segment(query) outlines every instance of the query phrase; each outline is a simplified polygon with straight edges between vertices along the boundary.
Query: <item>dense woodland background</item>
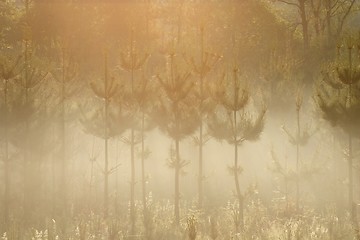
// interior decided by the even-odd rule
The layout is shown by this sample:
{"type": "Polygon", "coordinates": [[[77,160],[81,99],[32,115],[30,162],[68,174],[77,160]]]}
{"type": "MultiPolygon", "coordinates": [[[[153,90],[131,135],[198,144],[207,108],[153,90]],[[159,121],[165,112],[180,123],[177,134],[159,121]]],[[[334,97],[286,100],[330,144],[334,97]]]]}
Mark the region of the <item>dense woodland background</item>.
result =
{"type": "Polygon", "coordinates": [[[359,141],[360,133],[360,2],[356,0],[138,0],[0,0],[0,232],[4,234],[2,239],[284,239],[360,239],[359,223],[360,177],[359,141]]]}

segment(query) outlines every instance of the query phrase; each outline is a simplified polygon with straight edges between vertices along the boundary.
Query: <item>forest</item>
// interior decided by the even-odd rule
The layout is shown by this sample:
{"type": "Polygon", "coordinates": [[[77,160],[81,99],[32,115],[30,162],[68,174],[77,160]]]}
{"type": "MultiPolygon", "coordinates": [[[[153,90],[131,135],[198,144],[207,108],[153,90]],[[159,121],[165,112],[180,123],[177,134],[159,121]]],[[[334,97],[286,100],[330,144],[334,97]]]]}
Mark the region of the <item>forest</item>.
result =
{"type": "Polygon", "coordinates": [[[360,239],[360,0],[0,0],[0,238],[4,240],[181,240],[341,240],[360,239]]]}

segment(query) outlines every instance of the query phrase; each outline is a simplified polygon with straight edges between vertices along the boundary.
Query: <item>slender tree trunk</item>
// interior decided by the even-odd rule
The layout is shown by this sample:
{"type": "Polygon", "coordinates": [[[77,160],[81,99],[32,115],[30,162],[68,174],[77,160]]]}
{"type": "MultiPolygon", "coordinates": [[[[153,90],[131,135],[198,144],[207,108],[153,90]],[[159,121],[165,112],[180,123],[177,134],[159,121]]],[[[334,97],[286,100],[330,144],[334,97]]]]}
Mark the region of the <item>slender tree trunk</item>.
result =
{"type": "Polygon", "coordinates": [[[353,163],[352,144],[352,136],[351,132],[349,132],[348,143],[348,157],[349,185],[349,207],[350,215],[356,239],[360,240],[360,233],[357,218],[357,207],[354,201],[353,196],[353,188],[354,190],[353,181],[353,163]]]}
{"type": "Polygon", "coordinates": [[[306,13],[306,9],[305,4],[306,0],[299,0],[299,7],[301,19],[302,30],[303,34],[303,38],[304,50],[307,51],[309,47],[309,38],[308,25],[308,21],[306,13]]]}
{"type": "MultiPolygon", "coordinates": [[[[355,220],[355,216],[353,206],[353,166],[352,147],[352,136],[351,131],[349,131],[348,138],[348,163],[349,183],[349,208],[352,221],[353,220],[355,220]]],[[[349,106],[351,106],[352,88],[352,83],[350,82],[348,89],[348,98],[349,106]]],[[[352,50],[353,49],[349,48],[349,66],[350,72],[352,69],[352,50]]]]}
{"type": "Polygon", "coordinates": [[[115,181],[115,196],[114,211],[117,216],[119,213],[119,175],[118,171],[119,161],[119,145],[117,141],[116,148],[116,160],[115,181]]]}
{"type": "MultiPolygon", "coordinates": [[[[285,198],[286,208],[286,212],[288,212],[289,208],[289,187],[288,178],[285,174],[285,198]]],[[[286,158],[285,160],[285,171],[286,175],[288,171],[288,164],[286,158]]]]}
{"type": "MultiPolygon", "coordinates": [[[[348,136],[348,168],[349,174],[349,204],[350,216],[352,221],[353,227],[355,234],[357,240],[360,240],[360,235],[359,228],[357,220],[357,213],[356,204],[354,203],[353,194],[353,188],[354,190],[353,181],[353,155],[352,151],[353,147],[352,140],[352,133],[350,129],[348,136]]],[[[351,107],[352,103],[352,82],[350,82],[348,89],[348,97],[349,107],[351,107]]],[[[352,72],[352,47],[348,47],[349,53],[349,67],[351,74],[352,72]]]]}
{"type": "Polygon", "coordinates": [[[61,201],[60,205],[61,205],[62,224],[64,228],[66,228],[65,223],[66,225],[67,207],[67,193],[66,168],[67,164],[66,157],[66,152],[65,147],[66,141],[65,130],[66,132],[65,125],[65,103],[66,85],[65,80],[66,82],[65,69],[65,51],[66,50],[62,49],[62,69],[61,92],[61,113],[60,118],[61,116],[60,125],[60,139],[61,143],[60,148],[60,159],[61,163],[60,172],[61,176],[60,177],[60,184],[59,189],[61,189],[60,198],[61,196],[61,201]]]}
{"type": "Polygon", "coordinates": [[[300,165],[299,154],[299,150],[300,128],[300,106],[301,105],[297,106],[297,133],[296,152],[296,208],[297,212],[299,211],[300,193],[300,185],[299,180],[300,168],[299,170],[300,165]]]}
{"type": "Polygon", "coordinates": [[[10,185],[10,170],[8,152],[8,148],[9,148],[8,144],[8,140],[5,140],[5,152],[4,171],[4,214],[4,219],[5,231],[9,230],[8,229],[9,217],[9,203],[10,197],[9,199],[10,185]]]}
{"type": "Polygon", "coordinates": [[[198,189],[199,193],[198,194],[198,207],[201,209],[203,206],[203,127],[202,118],[201,118],[199,134],[199,164],[198,183],[198,189]]]}
{"type": "MultiPolygon", "coordinates": [[[[29,120],[27,115],[25,122],[25,132],[24,130],[25,140],[23,158],[23,188],[24,186],[23,193],[23,220],[25,228],[30,221],[30,208],[31,204],[30,189],[31,184],[30,181],[33,180],[29,178],[29,172],[30,174],[29,165],[30,165],[28,148],[29,144],[29,120]]],[[[25,41],[25,53],[24,51],[25,58],[24,62],[25,66],[24,87],[25,94],[24,99],[25,106],[28,106],[29,100],[29,62],[29,41],[27,38],[25,41]]],[[[26,2],[26,15],[28,14],[29,4],[28,0],[26,2]]]]}
{"type": "MultiPolygon", "coordinates": [[[[175,143],[175,161],[174,168],[175,172],[174,179],[174,224],[179,227],[180,221],[180,173],[181,169],[180,148],[180,143],[179,136],[175,135],[174,139],[175,143]]],[[[178,119],[179,111],[177,102],[173,102],[173,113],[175,117],[175,128],[178,134],[180,131],[179,123],[178,119]]],[[[171,83],[174,83],[176,81],[174,75],[174,54],[170,54],[170,75],[171,83]]]]}
{"type": "Polygon", "coordinates": [[[131,180],[130,185],[131,189],[130,196],[130,208],[131,228],[131,233],[134,234],[135,234],[135,223],[136,219],[135,212],[135,135],[133,127],[131,130],[131,180]]]}
{"type": "Polygon", "coordinates": [[[336,39],[340,38],[340,36],[343,30],[344,25],[346,21],[346,20],[351,12],[355,4],[356,0],[351,0],[350,3],[350,4],[344,12],[342,17],[338,19],[339,21],[337,25],[336,35],[336,39]]]}
{"type": "Polygon", "coordinates": [[[4,216],[4,225],[5,229],[3,230],[7,231],[8,229],[9,213],[9,198],[10,186],[10,182],[9,151],[8,128],[9,121],[8,120],[8,104],[7,106],[8,98],[8,80],[5,80],[4,93],[5,114],[5,130],[4,134],[5,140],[5,146],[4,167],[4,200],[3,204],[4,210],[3,212],[4,216]]]}
{"type": "Polygon", "coordinates": [[[286,213],[289,209],[289,199],[288,194],[289,196],[288,189],[288,181],[289,180],[285,179],[285,195],[286,209],[286,213]]]}
{"type": "Polygon", "coordinates": [[[89,207],[91,213],[93,210],[93,184],[94,168],[94,160],[91,160],[91,166],[90,175],[90,179],[89,196],[89,207]]]}
{"type": "Polygon", "coordinates": [[[320,9],[322,5],[321,1],[316,4],[313,0],[310,1],[312,10],[313,23],[313,27],[315,31],[316,37],[319,37],[322,32],[323,34],[323,31],[320,32],[321,28],[320,11],[320,9]]]}
{"type": "Polygon", "coordinates": [[[341,216],[342,210],[340,198],[341,194],[340,193],[340,188],[338,179],[340,178],[339,171],[340,167],[338,163],[339,163],[338,159],[334,156],[336,156],[336,136],[334,132],[332,135],[332,151],[333,171],[333,183],[335,187],[334,196],[335,194],[335,201],[334,201],[336,208],[336,215],[339,219],[341,216]]]}
{"type": "Polygon", "coordinates": [[[105,138],[104,142],[105,150],[105,158],[104,175],[104,218],[106,219],[108,216],[108,205],[109,189],[108,191],[109,183],[109,172],[108,155],[108,138],[105,138]]]}
{"type": "Polygon", "coordinates": [[[175,224],[178,225],[180,224],[180,182],[180,169],[181,171],[180,164],[180,156],[179,141],[177,138],[175,141],[176,160],[175,169],[175,199],[174,208],[175,224]]]}
{"type": "Polygon", "coordinates": [[[236,231],[238,232],[243,230],[244,228],[244,201],[243,196],[240,189],[239,176],[239,174],[237,170],[239,166],[238,163],[238,146],[236,142],[234,147],[235,153],[235,163],[234,168],[235,166],[234,172],[234,176],[236,189],[236,193],[239,206],[239,221],[240,222],[236,223],[236,231]]]}
{"type": "MultiPolygon", "coordinates": [[[[234,149],[235,153],[234,154],[234,175],[236,191],[237,198],[239,206],[239,219],[237,224],[236,222],[236,231],[242,231],[244,228],[244,198],[241,192],[239,180],[239,174],[240,174],[238,170],[239,169],[238,158],[238,147],[237,126],[237,111],[233,111],[233,129],[234,149]]],[[[234,106],[238,106],[239,97],[238,93],[239,87],[237,81],[237,74],[238,70],[234,69],[233,75],[234,87],[234,106]]]]}
{"type": "Polygon", "coordinates": [[[144,135],[144,131],[145,131],[144,127],[145,117],[144,111],[142,108],[142,112],[141,129],[141,168],[142,186],[142,196],[143,208],[143,212],[145,228],[147,227],[146,223],[147,219],[147,212],[146,193],[147,195],[146,189],[146,185],[145,166],[145,152],[144,135]]]}
{"type": "MultiPolygon", "coordinates": [[[[28,151],[29,143],[29,121],[30,120],[26,119],[25,124],[25,140],[23,158],[24,163],[23,168],[24,193],[23,199],[23,203],[24,209],[23,208],[24,213],[24,217],[25,227],[30,221],[31,223],[31,208],[32,204],[31,189],[33,179],[31,179],[30,174],[30,169],[29,150],[28,151]]],[[[28,103],[27,99],[25,102],[28,103]]],[[[28,91],[27,89],[24,91],[28,91]]]]}
{"type": "MultiPolygon", "coordinates": [[[[239,221],[236,225],[236,231],[238,232],[243,230],[244,228],[244,201],[243,196],[241,192],[239,180],[239,175],[240,173],[238,171],[239,167],[238,158],[238,142],[236,128],[237,130],[237,112],[233,110],[233,117],[234,145],[234,176],[236,189],[236,193],[239,206],[239,221]]],[[[237,90],[235,86],[235,105],[237,105],[237,96],[238,98],[237,92],[238,88],[237,90]]],[[[236,81],[236,78],[233,79],[236,81]]],[[[236,77],[236,76],[237,75],[233,76],[236,77]]]]}
{"type": "Polygon", "coordinates": [[[348,140],[348,169],[349,181],[348,186],[349,190],[348,195],[349,206],[349,210],[351,217],[352,221],[353,219],[354,221],[355,217],[353,206],[353,167],[352,148],[352,138],[351,133],[349,133],[348,140]]]}
{"type": "Polygon", "coordinates": [[[108,197],[109,173],[108,152],[108,123],[108,115],[109,99],[108,84],[107,53],[106,51],[105,56],[105,107],[105,127],[104,131],[105,135],[104,144],[105,157],[104,172],[104,218],[106,219],[108,216],[108,197]]]}
{"type": "MultiPolygon", "coordinates": [[[[142,191],[143,213],[143,220],[147,238],[150,238],[150,232],[148,231],[149,227],[149,216],[147,208],[147,203],[146,199],[147,193],[146,184],[145,163],[145,104],[146,103],[142,102],[141,109],[141,160],[141,171],[142,191]]],[[[147,38],[150,38],[149,24],[150,20],[150,16],[151,0],[147,0],[146,3],[147,8],[145,16],[146,20],[145,19],[146,25],[146,34],[147,38]]],[[[141,83],[145,85],[145,82],[144,81],[141,83]]]]}
{"type": "MultiPolygon", "coordinates": [[[[56,212],[57,200],[56,196],[57,192],[56,177],[56,158],[54,155],[53,158],[51,162],[51,166],[52,184],[51,182],[52,190],[51,188],[52,194],[52,203],[51,201],[52,209],[52,219],[56,219],[56,212]]],[[[56,131],[55,129],[54,131],[56,131]]]]}
{"type": "Polygon", "coordinates": [[[330,44],[332,41],[332,33],[331,16],[331,8],[332,8],[331,4],[331,0],[326,0],[326,19],[327,33],[328,43],[330,44]]]}
{"type": "MultiPolygon", "coordinates": [[[[203,206],[203,178],[204,180],[203,173],[203,144],[204,146],[203,137],[203,99],[204,95],[203,90],[203,74],[201,71],[200,76],[200,103],[199,107],[200,111],[200,119],[199,140],[199,163],[198,184],[198,207],[201,209],[203,206]]],[[[204,62],[204,43],[203,41],[204,29],[205,28],[201,27],[200,31],[201,43],[200,41],[201,53],[201,68],[203,68],[205,63],[204,62]]]]}
{"type": "Polygon", "coordinates": [[[182,14],[184,2],[184,0],[181,0],[179,3],[180,6],[178,8],[179,13],[178,11],[177,22],[178,20],[177,29],[177,44],[180,44],[182,39],[182,14]]]}
{"type": "MultiPolygon", "coordinates": [[[[131,129],[131,171],[130,192],[130,209],[131,229],[131,235],[135,235],[136,229],[136,222],[135,201],[135,131],[133,126],[131,129]]],[[[131,32],[131,50],[130,48],[131,54],[131,67],[132,65],[131,72],[131,91],[133,96],[134,94],[134,61],[135,61],[133,41],[133,29],[131,32]]]]}

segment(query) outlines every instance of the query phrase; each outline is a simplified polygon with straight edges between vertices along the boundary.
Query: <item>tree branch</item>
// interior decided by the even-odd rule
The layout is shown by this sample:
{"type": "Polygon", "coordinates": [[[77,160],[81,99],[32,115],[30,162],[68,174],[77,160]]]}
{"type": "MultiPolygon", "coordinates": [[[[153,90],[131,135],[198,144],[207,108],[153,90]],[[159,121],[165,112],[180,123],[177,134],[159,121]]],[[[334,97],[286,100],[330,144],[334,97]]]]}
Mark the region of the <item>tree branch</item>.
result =
{"type": "Polygon", "coordinates": [[[355,0],[352,0],[350,4],[350,5],[345,13],[342,18],[340,22],[340,24],[338,28],[337,35],[339,36],[343,28],[344,23],[346,19],[350,13],[353,6],[355,2],[355,0]]]}
{"type": "Polygon", "coordinates": [[[295,6],[298,8],[300,8],[300,5],[296,3],[285,1],[287,0],[276,0],[279,2],[286,3],[284,4],[295,6]]]}

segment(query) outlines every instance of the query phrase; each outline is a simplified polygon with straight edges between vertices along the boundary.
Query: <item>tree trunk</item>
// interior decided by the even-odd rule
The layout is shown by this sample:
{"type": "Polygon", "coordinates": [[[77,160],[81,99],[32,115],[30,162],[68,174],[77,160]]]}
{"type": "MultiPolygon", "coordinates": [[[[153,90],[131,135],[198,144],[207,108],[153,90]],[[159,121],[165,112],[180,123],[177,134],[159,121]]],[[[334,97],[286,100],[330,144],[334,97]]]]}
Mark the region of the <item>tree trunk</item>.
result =
{"type": "Polygon", "coordinates": [[[357,218],[357,207],[355,201],[354,203],[353,194],[353,165],[352,146],[352,135],[353,134],[349,133],[349,141],[348,145],[349,149],[348,157],[349,185],[349,207],[350,215],[356,239],[359,240],[360,240],[360,233],[357,218]]]}
{"type": "Polygon", "coordinates": [[[144,111],[142,108],[142,112],[141,131],[141,167],[142,187],[142,195],[143,209],[144,225],[146,230],[147,228],[147,224],[148,218],[146,196],[147,194],[146,189],[146,185],[145,166],[145,152],[144,135],[144,131],[145,131],[144,127],[145,117],[144,111]]]}
{"type": "Polygon", "coordinates": [[[91,213],[93,210],[93,184],[94,168],[94,161],[96,160],[91,159],[91,164],[90,175],[90,179],[89,196],[89,209],[91,213]]]}
{"type": "MultiPolygon", "coordinates": [[[[135,131],[133,126],[131,129],[131,171],[130,192],[130,210],[131,230],[131,235],[135,235],[136,227],[136,222],[135,201],[135,131]]],[[[131,88],[132,96],[134,93],[134,61],[135,61],[134,57],[133,34],[133,29],[131,32],[131,67],[132,65],[131,74],[131,88]]]]}
{"type": "Polygon", "coordinates": [[[348,183],[348,196],[349,210],[351,217],[351,219],[354,219],[353,202],[353,168],[352,149],[352,139],[351,134],[349,134],[348,145],[348,167],[349,182],[348,183]]]}
{"type": "MultiPolygon", "coordinates": [[[[30,208],[31,204],[30,189],[31,183],[30,185],[29,170],[29,154],[28,150],[29,142],[29,121],[28,116],[25,120],[25,129],[24,133],[25,137],[24,142],[25,142],[23,152],[23,180],[23,223],[25,228],[30,221],[30,208]]],[[[27,38],[25,41],[25,51],[24,53],[25,57],[24,62],[25,66],[24,71],[25,69],[24,83],[25,87],[24,88],[25,94],[24,98],[25,106],[27,106],[29,101],[29,92],[28,94],[29,89],[28,84],[29,86],[29,41],[27,38]]],[[[26,14],[27,16],[29,4],[26,0],[26,14]]]]}
{"type": "Polygon", "coordinates": [[[7,133],[5,136],[6,137],[5,142],[5,150],[4,169],[4,202],[3,208],[4,206],[4,213],[3,211],[4,217],[4,221],[5,231],[9,230],[8,229],[9,217],[9,203],[10,197],[9,199],[10,185],[10,175],[9,158],[8,149],[9,149],[7,137],[7,133]]]}
{"type": "MultiPolygon", "coordinates": [[[[203,206],[203,178],[204,180],[203,173],[203,144],[204,146],[203,137],[203,99],[204,95],[203,90],[203,72],[201,72],[200,75],[200,103],[199,107],[200,111],[200,119],[199,140],[199,163],[198,184],[198,207],[201,209],[203,206]]],[[[203,68],[205,63],[204,62],[204,43],[203,39],[204,33],[204,29],[201,25],[200,31],[200,35],[201,59],[201,68],[203,68]]]]}
{"type": "Polygon", "coordinates": [[[244,228],[244,207],[243,196],[240,189],[239,176],[239,174],[237,170],[239,166],[238,165],[238,147],[236,143],[235,146],[235,163],[234,176],[236,189],[236,193],[239,206],[239,221],[240,222],[236,223],[237,229],[235,230],[240,231],[238,230],[242,231],[244,228]],[[239,230],[238,228],[239,226],[239,230]]]}
{"type": "Polygon", "coordinates": [[[104,87],[105,91],[105,107],[104,105],[105,114],[104,118],[105,122],[104,127],[104,133],[105,137],[104,142],[105,159],[104,170],[104,218],[106,219],[108,216],[108,189],[109,173],[108,152],[108,143],[109,135],[108,124],[109,126],[108,117],[108,111],[110,100],[109,102],[108,81],[108,65],[107,52],[105,52],[105,60],[104,58],[105,66],[105,77],[104,81],[105,81],[104,87]]]}
{"type": "Polygon", "coordinates": [[[60,148],[60,158],[61,164],[60,171],[61,177],[59,189],[61,189],[60,197],[61,199],[61,214],[65,224],[66,220],[65,220],[67,213],[67,196],[66,165],[67,167],[65,148],[66,141],[65,136],[65,97],[66,85],[65,80],[66,82],[65,75],[65,55],[64,57],[65,52],[66,51],[62,50],[62,72],[61,93],[61,106],[60,139],[61,143],[60,148]]]}
{"type": "Polygon", "coordinates": [[[199,164],[198,183],[198,206],[200,210],[203,206],[203,130],[202,117],[201,120],[200,124],[199,143],[199,164]]]}
{"type": "Polygon", "coordinates": [[[51,185],[52,197],[52,203],[51,201],[52,208],[51,212],[52,216],[52,219],[56,219],[56,214],[57,199],[56,197],[57,193],[56,168],[56,162],[57,158],[55,157],[54,156],[51,162],[51,169],[52,181],[51,185]]]}
{"type": "Polygon", "coordinates": [[[136,216],[135,215],[135,135],[133,127],[131,130],[131,180],[130,184],[131,190],[130,195],[130,210],[131,228],[131,234],[134,235],[135,233],[136,216]]]}
{"type": "Polygon", "coordinates": [[[108,216],[108,188],[109,174],[108,157],[108,138],[105,138],[104,142],[105,148],[105,158],[104,175],[104,218],[106,219],[108,216]]]}
{"type": "Polygon", "coordinates": [[[331,0],[326,0],[326,20],[327,32],[328,44],[331,44],[332,40],[332,34],[331,17],[331,0]]]}
{"type": "MultiPolygon", "coordinates": [[[[352,133],[350,129],[348,136],[348,156],[349,186],[349,206],[350,214],[355,235],[357,240],[360,240],[360,234],[357,219],[357,213],[356,204],[354,203],[353,194],[353,188],[354,190],[353,183],[353,157],[352,148],[353,150],[352,143],[352,133]]],[[[348,89],[349,106],[351,107],[352,101],[352,82],[350,82],[348,89]]],[[[349,67],[351,73],[352,71],[352,48],[349,48],[349,67]]]]}
{"type": "Polygon", "coordinates": [[[9,212],[9,200],[10,182],[10,178],[9,157],[9,151],[8,130],[8,122],[9,124],[8,117],[8,108],[7,103],[8,91],[7,87],[8,83],[8,80],[5,80],[4,93],[5,114],[5,131],[4,135],[5,139],[5,146],[4,167],[4,197],[3,204],[4,210],[3,208],[4,220],[4,231],[2,232],[6,232],[8,230],[9,212]]]}
{"type": "Polygon", "coordinates": [[[175,174],[175,192],[174,211],[175,221],[175,225],[179,225],[180,223],[180,191],[179,187],[180,181],[179,182],[180,173],[180,169],[181,171],[180,164],[179,141],[177,138],[175,141],[176,146],[175,147],[176,155],[175,174]]]}
{"type": "Polygon", "coordinates": [[[301,21],[303,36],[303,41],[305,53],[308,49],[309,45],[309,37],[308,26],[308,22],[306,14],[306,9],[305,4],[306,0],[299,0],[299,6],[301,21]]]}
{"type": "Polygon", "coordinates": [[[239,174],[240,174],[238,170],[239,169],[238,158],[238,147],[236,131],[237,126],[237,122],[236,111],[233,112],[234,120],[234,149],[235,153],[234,164],[234,176],[236,189],[236,193],[239,206],[239,217],[238,221],[240,222],[235,223],[236,225],[236,232],[243,231],[244,227],[244,200],[243,196],[241,192],[239,180],[239,174]]]}
{"type": "MultiPolygon", "coordinates": [[[[349,132],[348,139],[348,165],[349,183],[349,187],[348,185],[349,191],[349,210],[352,223],[355,234],[357,240],[360,240],[360,234],[357,219],[357,213],[356,204],[354,203],[353,194],[353,188],[354,190],[353,181],[353,164],[352,143],[352,136],[351,132],[349,132]]],[[[351,95],[352,85],[350,82],[349,89],[349,100],[351,106],[351,95]]],[[[351,62],[351,58],[350,59],[350,63],[352,63],[351,62]]],[[[350,69],[352,65],[350,64],[350,69]]]]}
{"type": "Polygon", "coordinates": [[[119,167],[119,146],[117,141],[116,148],[116,160],[115,181],[115,192],[114,207],[114,211],[115,215],[118,215],[119,213],[119,180],[118,165],[119,167]]]}
{"type": "MultiPolygon", "coordinates": [[[[299,180],[300,168],[299,170],[300,165],[299,154],[299,150],[300,128],[300,105],[298,105],[297,108],[297,133],[296,152],[296,209],[297,213],[299,211],[300,193],[300,187],[299,180]]],[[[300,104],[299,102],[298,104],[300,104]]]]}

